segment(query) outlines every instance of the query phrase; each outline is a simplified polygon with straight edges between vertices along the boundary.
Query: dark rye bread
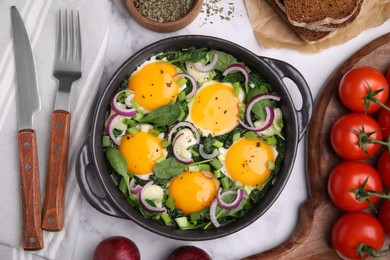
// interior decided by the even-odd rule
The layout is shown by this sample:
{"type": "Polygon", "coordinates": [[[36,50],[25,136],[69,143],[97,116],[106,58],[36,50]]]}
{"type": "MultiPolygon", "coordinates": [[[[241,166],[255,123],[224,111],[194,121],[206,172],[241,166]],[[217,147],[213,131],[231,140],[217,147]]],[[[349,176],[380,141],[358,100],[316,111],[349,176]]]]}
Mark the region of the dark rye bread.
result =
{"type": "MultiPolygon", "coordinates": [[[[304,23],[296,24],[292,24],[299,27],[303,27],[309,29],[309,30],[320,31],[327,31],[331,32],[343,27],[347,26],[349,24],[354,21],[360,12],[362,3],[363,3],[363,0],[361,0],[357,3],[357,7],[356,9],[353,13],[348,19],[341,23],[332,23],[322,24],[318,22],[310,23],[302,24],[304,23]]],[[[284,5],[285,0],[274,0],[278,6],[282,11],[286,13],[286,8],[284,5]]],[[[290,19],[289,22],[291,23],[290,19]]]]}
{"type": "Polygon", "coordinates": [[[295,26],[290,23],[287,17],[285,12],[281,9],[279,7],[276,3],[275,0],[266,0],[273,8],[279,15],[299,37],[303,40],[309,43],[317,42],[325,39],[331,35],[331,32],[315,31],[310,30],[306,28],[300,27],[295,26]]]}
{"type": "Polygon", "coordinates": [[[301,27],[325,25],[326,24],[342,24],[349,20],[359,8],[362,3],[362,0],[284,0],[284,4],[287,17],[291,24],[301,27]]]}

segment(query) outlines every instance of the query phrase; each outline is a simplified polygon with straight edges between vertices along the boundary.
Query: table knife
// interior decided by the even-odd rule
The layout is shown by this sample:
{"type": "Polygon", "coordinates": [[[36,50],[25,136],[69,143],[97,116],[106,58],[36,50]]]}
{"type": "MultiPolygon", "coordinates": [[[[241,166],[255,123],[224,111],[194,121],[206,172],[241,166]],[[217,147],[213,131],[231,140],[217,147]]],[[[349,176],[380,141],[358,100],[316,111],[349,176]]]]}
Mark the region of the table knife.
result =
{"type": "Polygon", "coordinates": [[[40,191],[39,168],[37,146],[36,133],[33,127],[33,117],[40,109],[40,99],[39,95],[34,62],[32,50],[27,32],[22,19],[16,7],[12,5],[11,10],[11,17],[13,41],[16,71],[17,95],[18,125],[18,138],[20,177],[22,216],[22,223],[23,231],[22,236],[23,248],[26,250],[38,250],[44,248],[43,233],[41,226],[42,211],[40,191]]]}

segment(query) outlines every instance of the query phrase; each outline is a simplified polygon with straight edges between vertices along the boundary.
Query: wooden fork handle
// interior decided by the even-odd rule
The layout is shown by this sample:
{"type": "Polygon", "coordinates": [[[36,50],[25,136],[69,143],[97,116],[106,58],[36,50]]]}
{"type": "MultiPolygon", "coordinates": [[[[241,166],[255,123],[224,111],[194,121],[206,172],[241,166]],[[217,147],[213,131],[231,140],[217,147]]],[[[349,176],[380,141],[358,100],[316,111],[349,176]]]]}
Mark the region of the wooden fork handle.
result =
{"type": "Polygon", "coordinates": [[[42,227],[44,230],[53,231],[59,231],[63,229],[64,221],[64,207],[67,170],[68,147],[69,141],[70,119],[71,119],[70,112],[63,110],[55,110],[52,115],[51,131],[48,160],[48,169],[47,174],[43,214],[42,227]]]}
{"type": "Polygon", "coordinates": [[[39,171],[38,155],[37,151],[36,134],[33,129],[28,129],[26,130],[20,130],[18,133],[19,161],[20,167],[20,183],[21,191],[22,213],[22,219],[23,231],[22,238],[23,248],[26,250],[38,250],[44,248],[43,233],[41,226],[41,214],[42,214],[40,190],[39,171]]]}

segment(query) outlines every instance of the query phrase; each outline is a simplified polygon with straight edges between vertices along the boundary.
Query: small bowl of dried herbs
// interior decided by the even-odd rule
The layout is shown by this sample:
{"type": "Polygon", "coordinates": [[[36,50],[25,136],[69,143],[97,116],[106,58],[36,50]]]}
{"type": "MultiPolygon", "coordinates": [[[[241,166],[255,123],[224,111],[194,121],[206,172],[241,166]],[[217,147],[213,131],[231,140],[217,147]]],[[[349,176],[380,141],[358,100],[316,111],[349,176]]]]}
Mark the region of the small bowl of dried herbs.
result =
{"type": "Polygon", "coordinates": [[[125,0],[130,13],[136,21],[147,29],[158,32],[172,32],[183,28],[190,24],[197,16],[201,10],[203,4],[203,0],[125,0]]]}

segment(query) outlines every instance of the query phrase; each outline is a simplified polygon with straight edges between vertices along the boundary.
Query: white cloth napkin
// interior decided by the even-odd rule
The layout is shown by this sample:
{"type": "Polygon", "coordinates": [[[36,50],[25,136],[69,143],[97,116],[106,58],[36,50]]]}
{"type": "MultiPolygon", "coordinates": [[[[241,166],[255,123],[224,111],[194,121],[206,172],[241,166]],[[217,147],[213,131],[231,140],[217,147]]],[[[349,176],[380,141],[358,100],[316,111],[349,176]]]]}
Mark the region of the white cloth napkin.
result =
{"type": "Polygon", "coordinates": [[[74,165],[78,151],[90,128],[90,118],[91,110],[94,105],[104,67],[105,56],[108,39],[108,22],[111,6],[109,0],[63,0],[59,1],[51,0],[1,0],[0,7],[0,139],[0,259],[72,259],[77,237],[81,204],[81,194],[76,182],[74,165]],[[80,16],[83,56],[82,69],[82,78],[73,85],[71,96],[71,121],[65,205],[65,218],[64,229],[60,232],[50,232],[44,231],[44,242],[45,246],[43,250],[29,252],[22,249],[22,228],[20,193],[20,180],[17,141],[16,83],[14,57],[11,28],[10,8],[14,4],[21,14],[27,29],[35,58],[36,69],[41,100],[41,110],[35,115],[33,124],[36,129],[39,161],[41,193],[42,203],[44,198],[51,117],[54,106],[57,83],[52,77],[55,43],[56,21],[59,8],[74,8],[79,10],[80,16]]]}

